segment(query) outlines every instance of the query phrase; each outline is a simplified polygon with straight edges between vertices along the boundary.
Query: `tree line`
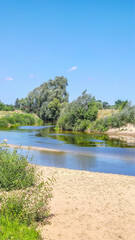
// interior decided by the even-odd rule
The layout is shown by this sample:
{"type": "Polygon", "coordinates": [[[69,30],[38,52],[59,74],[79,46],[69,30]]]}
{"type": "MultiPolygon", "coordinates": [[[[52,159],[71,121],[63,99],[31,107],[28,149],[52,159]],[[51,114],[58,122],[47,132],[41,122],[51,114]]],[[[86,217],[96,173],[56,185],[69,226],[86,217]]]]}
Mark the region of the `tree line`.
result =
{"type": "MultiPolygon", "coordinates": [[[[80,131],[84,131],[92,121],[93,122],[97,121],[98,110],[105,109],[116,109],[120,111],[120,112],[131,105],[127,100],[123,101],[119,99],[116,101],[114,105],[111,105],[107,102],[102,102],[101,100],[97,100],[93,95],[88,94],[86,90],[81,93],[83,94],[75,100],[69,103],[69,95],[67,91],[68,82],[66,78],[62,76],[58,76],[53,80],[51,79],[47,82],[45,82],[30,92],[29,92],[27,97],[19,99],[17,98],[14,105],[6,105],[0,102],[0,110],[6,110],[6,111],[10,110],[19,109],[28,113],[35,113],[45,122],[55,122],[59,128],[63,129],[80,131]]],[[[100,124],[97,123],[99,127],[100,124]]]]}

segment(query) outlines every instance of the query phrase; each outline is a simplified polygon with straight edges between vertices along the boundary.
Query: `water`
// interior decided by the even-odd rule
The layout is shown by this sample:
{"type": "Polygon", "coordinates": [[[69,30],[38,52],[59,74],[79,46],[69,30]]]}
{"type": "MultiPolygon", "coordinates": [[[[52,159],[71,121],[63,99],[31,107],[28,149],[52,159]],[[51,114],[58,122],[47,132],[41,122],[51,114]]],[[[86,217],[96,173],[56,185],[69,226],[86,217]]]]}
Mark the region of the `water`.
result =
{"type": "Polygon", "coordinates": [[[29,146],[50,148],[57,149],[63,151],[62,153],[39,151],[29,151],[34,157],[34,163],[41,165],[59,167],[73,169],[99,172],[112,173],[122,174],[135,176],[135,145],[131,144],[128,144],[117,139],[110,139],[107,135],[96,134],[74,133],[65,131],[59,132],[54,131],[53,127],[46,126],[42,127],[29,126],[11,130],[0,130],[0,140],[4,139],[8,139],[8,143],[19,145],[29,146]]]}

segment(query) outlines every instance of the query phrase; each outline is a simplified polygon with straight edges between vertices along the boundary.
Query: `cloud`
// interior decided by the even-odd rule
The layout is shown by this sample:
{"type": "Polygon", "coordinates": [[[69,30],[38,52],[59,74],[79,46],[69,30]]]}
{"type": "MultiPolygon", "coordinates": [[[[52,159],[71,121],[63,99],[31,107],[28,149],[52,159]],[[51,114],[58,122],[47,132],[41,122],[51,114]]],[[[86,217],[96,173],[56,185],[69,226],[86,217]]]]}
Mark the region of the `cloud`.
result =
{"type": "Polygon", "coordinates": [[[76,66],[74,66],[72,67],[67,70],[68,72],[76,70],[78,67],[76,66]]]}
{"type": "Polygon", "coordinates": [[[29,77],[30,78],[34,78],[34,74],[30,74],[29,77]]]}
{"type": "Polygon", "coordinates": [[[8,77],[7,76],[6,81],[13,81],[14,80],[13,77],[8,77]]]}

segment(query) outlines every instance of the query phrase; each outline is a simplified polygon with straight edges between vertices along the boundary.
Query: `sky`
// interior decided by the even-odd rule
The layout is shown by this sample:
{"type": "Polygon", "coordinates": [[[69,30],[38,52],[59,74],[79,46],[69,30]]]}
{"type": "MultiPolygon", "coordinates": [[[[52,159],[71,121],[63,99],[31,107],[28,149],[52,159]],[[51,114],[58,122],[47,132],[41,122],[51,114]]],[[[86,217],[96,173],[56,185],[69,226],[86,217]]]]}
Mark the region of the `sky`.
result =
{"type": "Polygon", "coordinates": [[[118,99],[125,100],[127,99],[135,105],[135,0],[41,0],[0,0],[0,100],[5,103],[10,104],[14,104],[16,98],[26,97],[28,93],[49,79],[53,79],[57,76],[65,76],[68,80],[68,85],[67,90],[69,94],[69,100],[71,101],[78,97],[85,89],[99,100],[106,101],[112,104],[118,99]]]}

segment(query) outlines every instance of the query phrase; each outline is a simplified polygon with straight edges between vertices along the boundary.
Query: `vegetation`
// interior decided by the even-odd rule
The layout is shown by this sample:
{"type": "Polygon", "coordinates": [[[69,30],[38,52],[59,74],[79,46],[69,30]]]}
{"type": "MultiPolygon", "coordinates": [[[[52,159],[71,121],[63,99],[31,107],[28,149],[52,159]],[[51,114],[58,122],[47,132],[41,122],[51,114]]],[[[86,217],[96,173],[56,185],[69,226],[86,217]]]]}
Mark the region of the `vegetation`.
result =
{"type": "Polygon", "coordinates": [[[118,113],[111,115],[113,116],[107,116],[109,117],[102,118],[90,124],[89,127],[91,131],[106,131],[110,128],[118,128],[125,125],[129,123],[134,124],[135,124],[135,106],[127,106],[129,107],[125,107],[122,111],[119,111],[118,113]]]}
{"type": "Polygon", "coordinates": [[[48,181],[44,182],[41,175],[36,174],[35,167],[29,164],[28,163],[28,157],[24,157],[23,155],[17,153],[17,150],[11,151],[3,146],[0,149],[0,186],[1,190],[0,195],[0,239],[26,240],[35,239],[33,240],[41,239],[39,232],[36,231],[36,222],[45,220],[49,215],[49,208],[48,206],[52,188],[51,186],[53,180],[48,179],[48,181]]]}
{"type": "Polygon", "coordinates": [[[0,151],[0,188],[3,188],[7,190],[8,191],[14,189],[27,188],[25,187],[32,186],[34,183],[34,167],[28,165],[28,162],[26,158],[22,155],[18,154],[16,149],[13,151],[12,152],[7,149],[0,151]]]}
{"type": "Polygon", "coordinates": [[[79,97],[74,101],[66,105],[62,112],[61,113],[60,117],[58,120],[57,124],[59,128],[64,129],[78,131],[84,131],[87,127],[90,121],[92,121],[96,120],[97,115],[98,111],[97,103],[95,99],[95,98],[88,94],[87,94],[85,90],[82,94],[83,95],[79,97]]]}
{"type": "Polygon", "coordinates": [[[15,109],[15,107],[14,106],[10,104],[11,105],[5,104],[0,101],[0,111],[14,111],[15,109]]]}
{"type": "MultiPolygon", "coordinates": [[[[134,114],[130,102],[118,99],[113,106],[109,104],[109,103],[105,101],[97,100],[89,94],[86,93],[86,89],[77,99],[70,103],[68,103],[68,94],[66,88],[68,84],[67,79],[62,76],[61,77],[57,77],[53,80],[51,79],[47,82],[45,82],[38,87],[31,91],[26,98],[18,99],[17,97],[15,104],[15,108],[25,112],[25,114],[14,113],[12,114],[10,113],[0,118],[0,127],[16,126],[23,125],[41,125],[45,122],[50,122],[57,123],[56,129],[70,130],[77,131],[84,131],[89,128],[96,131],[104,131],[111,127],[118,127],[131,122],[133,118],[127,117],[134,114]],[[37,118],[29,113],[34,113],[40,118],[37,118]]],[[[0,102],[0,110],[5,109],[14,109],[14,106],[10,105],[6,105],[0,102]]]]}
{"type": "Polygon", "coordinates": [[[53,80],[50,79],[48,82],[45,82],[40,86],[36,88],[32,91],[29,93],[27,98],[20,99],[17,99],[15,103],[15,107],[28,112],[34,112],[45,122],[50,121],[55,122],[58,118],[60,114],[61,109],[63,108],[68,101],[68,94],[66,90],[66,86],[68,85],[67,80],[66,78],[62,77],[57,77],[53,80]]]}
{"type": "Polygon", "coordinates": [[[16,126],[25,125],[33,125],[35,124],[40,125],[42,124],[42,120],[38,118],[37,119],[34,115],[26,113],[14,113],[14,111],[11,115],[11,113],[7,114],[1,118],[0,119],[0,127],[16,126]]]}
{"type": "Polygon", "coordinates": [[[40,233],[36,231],[35,226],[32,226],[28,227],[26,223],[20,223],[20,221],[16,218],[15,218],[11,221],[10,217],[6,216],[4,214],[0,216],[0,239],[3,240],[9,239],[16,240],[37,240],[41,239],[39,234],[40,233]]]}
{"type": "Polygon", "coordinates": [[[102,103],[99,99],[98,102],[95,98],[88,94],[87,95],[85,90],[80,97],[79,97],[74,101],[68,104],[67,103],[65,107],[62,111],[60,117],[57,122],[57,129],[60,128],[60,129],[78,131],[84,131],[88,129],[92,131],[105,131],[109,129],[109,126],[113,128],[122,126],[128,123],[135,123],[135,108],[133,105],[131,108],[130,104],[127,100],[125,101],[117,100],[115,103],[114,109],[110,106],[108,110],[108,105],[107,101],[102,103]]]}

